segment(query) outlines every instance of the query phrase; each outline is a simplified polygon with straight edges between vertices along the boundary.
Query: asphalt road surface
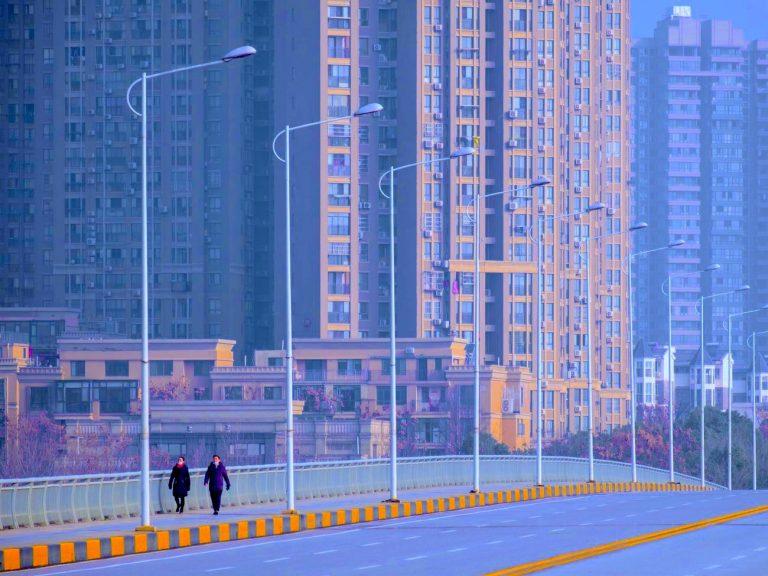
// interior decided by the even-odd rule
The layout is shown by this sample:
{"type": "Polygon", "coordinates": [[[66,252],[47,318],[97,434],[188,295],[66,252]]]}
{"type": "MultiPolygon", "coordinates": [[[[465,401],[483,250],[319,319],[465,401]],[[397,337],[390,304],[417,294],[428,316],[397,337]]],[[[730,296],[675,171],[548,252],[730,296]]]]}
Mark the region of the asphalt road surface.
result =
{"type": "MultiPolygon", "coordinates": [[[[630,493],[561,498],[502,505],[306,532],[292,535],[203,546],[27,571],[23,574],[69,575],[150,576],[177,573],[187,576],[238,576],[244,574],[337,575],[465,575],[482,574],[509,566],[768,503],[768,493],[734,492],[708,493],[630,493]]],[[[768,547],[765,517],[754,517],[696,532],[551,570],[548,574],[610,575],[651,574],[682,576],[689,574],[765,574],[768,553],[757,548],[768,547]]]]}

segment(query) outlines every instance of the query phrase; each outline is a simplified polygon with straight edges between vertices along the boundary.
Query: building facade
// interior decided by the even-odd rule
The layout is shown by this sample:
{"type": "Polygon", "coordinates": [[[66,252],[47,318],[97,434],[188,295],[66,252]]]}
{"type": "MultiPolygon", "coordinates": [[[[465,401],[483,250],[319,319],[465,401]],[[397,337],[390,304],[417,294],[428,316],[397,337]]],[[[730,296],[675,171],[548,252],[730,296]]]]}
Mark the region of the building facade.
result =
{"type": "MultiPolygon", "coordinates": [[[[463,159],[404,170],[396,176],[396,267],[399,338],[473,338],[473,257],[477,249],[481,259],[480,353],[485,363],[534,369],[539,324],[541,328],[542,367],[546,383],[584,384],[587,377],[586,348],[587,328],[585,238],[619,232],[613,239],[591,243],[591,291],[593,298],[593,385],[628,393],[626,284],[620,262],[627,252],[629,153],[629,7],[622,2],[586,6],[579,2],[487,2],[483,0],[420,0],[416,2],[325,0],[307,10],[304,3],[288,1],[275,8],[276,23],[300,31],[302,43],[286,36],[276,72],[278,91],[289,86],[276,125],[316,120],[336,112],[350,113],[364,103],[379,101],[385,110],[375,117],[357,119],[348,136],[344,125],[295,136],[293,187],[295,333],[306,338],[386,337],[389,333],[389,204],[379,192],[379,178],[389,167],[442,158],[459,146],[476,146],[478,153],[463,159]],[[526,185],[541,175],[552,181],[529,202],[513,203],[511,193],[475,203],[475,196],[526,185]],[[579,219],[555,220],[559,214],[578,211],[602,201],[608,209],[579,219]],[[543,275],[536,275],[534,238],[542,233],[543,275]],[[474,226],[480,226],[481,246],[474,246],[474,226]],[[544,303],[541,310],[535,305],[539,285],[544,303]]],[[[282,254],[276,250],[276,286],[281,286],[282,254]]],[[[283,182],[275,180],[276,199],[284,194],[283,182]]]]}
{"type": "MultiPolygon", "coordinates": [[[[694,353],[700,346],[699,296],[735,290],[749,282],[753,290],[708,300],[705,310],[705,344],[717,343],[722,351],[728,347],[727,316],[762,305],[765,295],[763,262],[764,236],[759,215],[765,214],[765,109],[765,42],[747,43],[741,30],[728,21],[695,19],[689,6],[676,6],[668,17],[658,23],[653,37],[636,41],[634,48],[635,213],[650,223],[649,232],[640,243],[640,249],[652,249],[674,240],[685,240],[683,247],[656,253],[637,261],[636,311],[638,335],[647,341],[667,342],[667,297],[660,284],[671,274],[673,347],[694,353]],[[701,274],[702,268],[717,263],[721,269],[711,274],[701,274]]],[[[766,322],[758,315],[734,318],[733,344],[737,358],[746,352],[746,338],[752,322],[766,322]]]]}
{"type": "MultiPolygon", "coordinates": [[[[140,223],[141,161],[140,122],[126,107],[125,90],[140,75],[217,59],[233,47],[250,43],[272,52],[264,3],[219,2],[67,0],[63,2],[0,2],[1,50],[5,56],[0,101],[3,111],[0,127],[1,232],[2,238],[0,301],[1,306],[64,306],[79,310],[84,327],[134,337],[140,334],[140,223]]],[[[151,81],[149,88],[149,157],[151,336],[157,338],[234,337],[250,350],[265,332],[256,330],[256,305],[270,289],[264,277],[257,286],[254,266],[270,272],[262,251],[257,259],[255,246],[269,248],[270,209],[257,163],[265,164],[268,147],[264,126],[272,121],[260,105],[270,76],[271,60],[253,58],[232,64],[151,81]]]]}

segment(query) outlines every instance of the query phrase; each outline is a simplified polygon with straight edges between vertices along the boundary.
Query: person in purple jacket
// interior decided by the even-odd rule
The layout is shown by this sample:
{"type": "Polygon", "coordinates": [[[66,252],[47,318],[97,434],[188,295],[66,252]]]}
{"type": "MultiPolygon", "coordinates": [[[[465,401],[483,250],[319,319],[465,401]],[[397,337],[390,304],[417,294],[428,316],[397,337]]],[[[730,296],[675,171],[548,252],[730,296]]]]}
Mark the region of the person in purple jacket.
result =
{"type": "Polygon", "coordinates": [[[204,485],[208,485],[209,489],[214,515],[218,515],[221,503],[221,497],[225,484],[228,491],[231,485],[227,473],[225,466],[218,455],[214,454],[212,460],[207,469],[204,479],[204,485]]]}

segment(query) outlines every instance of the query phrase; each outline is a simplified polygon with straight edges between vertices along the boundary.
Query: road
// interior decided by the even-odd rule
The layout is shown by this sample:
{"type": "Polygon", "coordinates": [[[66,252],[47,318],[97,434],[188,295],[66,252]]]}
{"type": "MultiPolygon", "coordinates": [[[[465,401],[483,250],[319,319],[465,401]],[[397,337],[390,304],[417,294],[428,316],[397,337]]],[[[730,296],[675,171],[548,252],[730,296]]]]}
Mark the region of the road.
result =
{"type": "MultiPolygon", "coordinates": [[[[457,575],[480,574],[525,562],[768,503],[768,494],[744,492],[717,492],[713,493],[627,493],[551,499],[505,505],[300,533],[295,535],[219,544],[81,564],[27,571],[23,574],[71,575],[150,576],[172,573],[206,576],[224,576],[244,574],[338,575],[434,575],[457,575]]],[[[729,526],[708,528],[698,532],[554,570],[550,574],[657,574],[684,576],[693,568],[678,548],[685,542],[699,555],[699,546],[710,546],[706,553],[719,558],[718,549],[735,550],[747,540],[738,536],[745,526],[757,523],[756,517],[733,523],[741,528],[729,526]],[[626,554],[633,572],[629,572],[619,557],[626,554]],[[652,552],[657,545],[669,553],[660,557],[652,552]],[[670,561],[669,571],[663,561],[667,557],[670,561]],[[587,563],[594,563],[594,569],[587,570],[587,563]],[[697,538],[709,538],[700,545],[697,538]]],[[[751,533],[749,545],[754,549],[767,544],[759,544],[760,536],[751,533]]],[[[749,572],[720,572],[731,574],[760,574],[760,570],[749,572]]],[[[724,566],[710,569],[705,574],[717,574],[724,566]]],[[[765,530],[752,530],[765,539],[765,530]]]]}

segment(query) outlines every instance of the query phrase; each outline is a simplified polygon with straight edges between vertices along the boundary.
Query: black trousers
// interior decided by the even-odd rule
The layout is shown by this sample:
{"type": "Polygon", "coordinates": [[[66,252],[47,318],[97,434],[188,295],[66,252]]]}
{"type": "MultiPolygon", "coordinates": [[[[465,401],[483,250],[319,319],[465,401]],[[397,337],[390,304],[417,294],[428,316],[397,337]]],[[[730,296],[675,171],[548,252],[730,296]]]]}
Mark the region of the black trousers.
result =
{"type": "Polygon", "coordinates": [[[185,497],[183,496],[174,496],[177,507],[180,511],[183,511],[185,502],[185,497]]]}
{"type": "Polygon", "coordinates": [[[210,494],[213,510],[217,512],[219,511],[221,503],[222,490],[210,489],[210,494]]]}

